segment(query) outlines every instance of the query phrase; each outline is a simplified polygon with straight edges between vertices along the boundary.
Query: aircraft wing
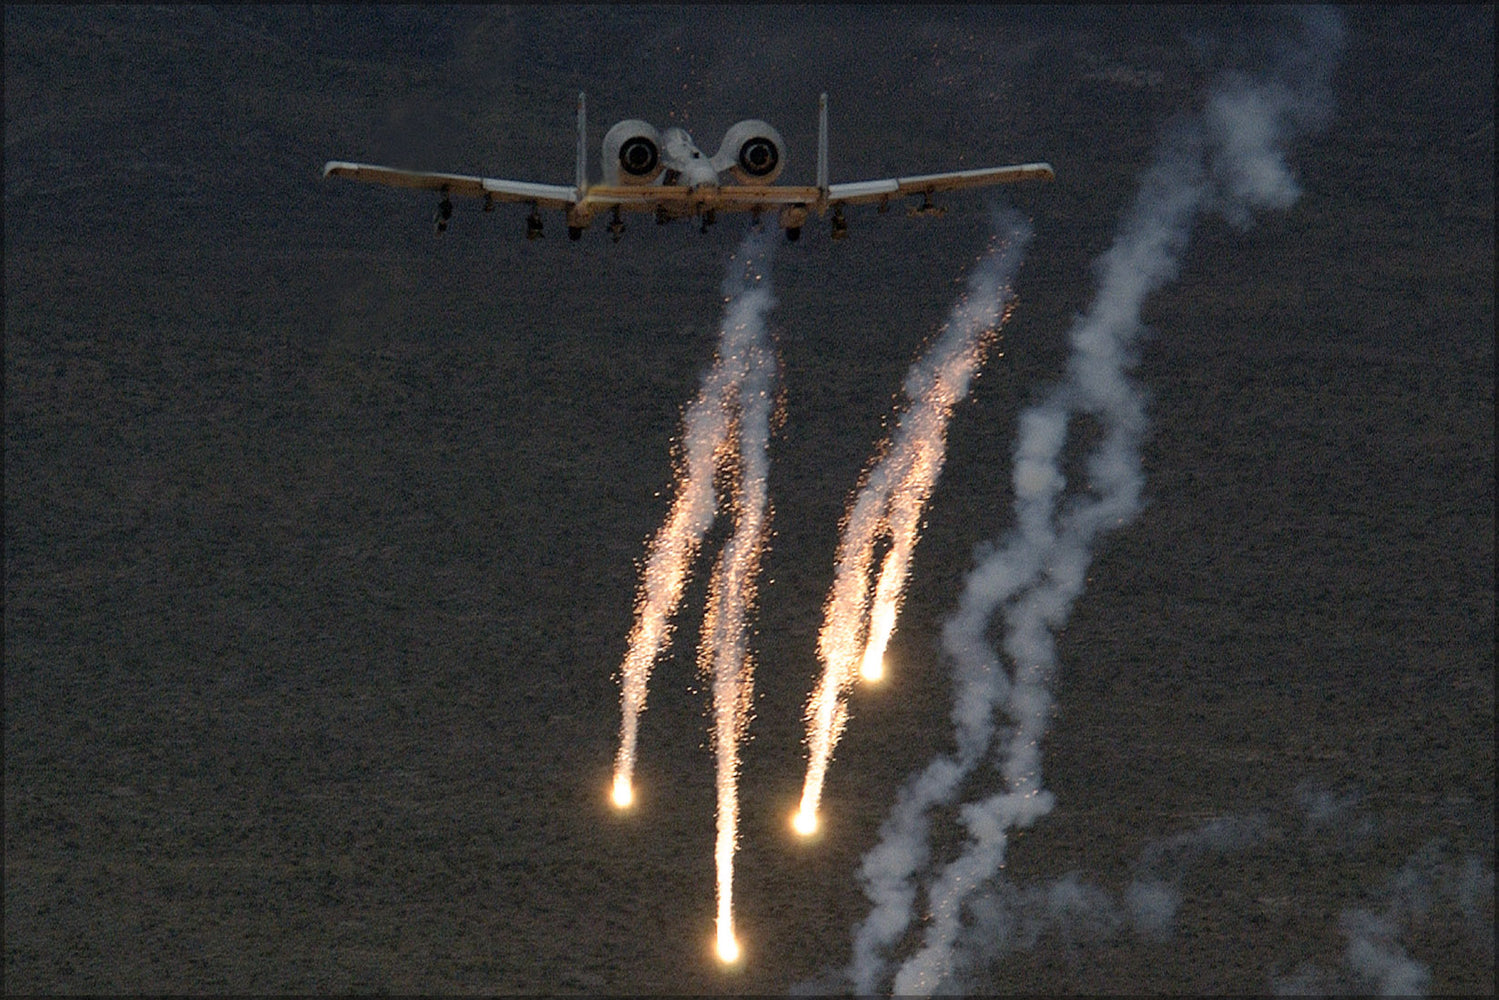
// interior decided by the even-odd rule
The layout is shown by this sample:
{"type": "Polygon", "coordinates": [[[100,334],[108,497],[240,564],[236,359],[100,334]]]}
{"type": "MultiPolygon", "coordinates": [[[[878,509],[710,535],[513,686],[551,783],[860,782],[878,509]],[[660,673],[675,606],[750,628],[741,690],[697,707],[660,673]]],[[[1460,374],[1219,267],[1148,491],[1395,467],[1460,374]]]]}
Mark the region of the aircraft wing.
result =
{"type": "Polygon", "coordinates": [[[673,217],[709,210],[724,212],[766,210],[797,206],[820,211],[824,207],[885,202],[898,197],[1033,180],[1054,180],[1053,167],[1043,162],[869,181],[829,185],[825,203],[818,187],[726,184],[716,187],[690,188],[660,185],[589,187],[577,210],[589,217],[617,206],[622,212],[664,210],[673,217]]]}
{"type": "Polygon", "coordinates": [[[569,209],[580,201],[577,187],[541,184],[435,172],[410,171],[380,166],[331,160],[325,166],[323,176],[339,176],[354,180],[391,186],[431,190],[449,194],[483,197],[492,201],[533,203],[543,207],[569,209]]]}
{"type": "Polygon", "coordinates": [[[828,188],[827,204],[831,206],[886,202],[895,197],[922,194],[1030,180],[1054,180],[1054,171],[1047,162],[1033,163],[868,181],[832,184],[828,188]]]}
{"type": "Polygon", "coordinates": [[[619,186],[595,186],[588,188],[579,210],[591,216],[617,207],[622,211],[649,211],[664,210],[673,217],[705,211],[733,212],[737,211],[770,210],[785,206],[814,206],[821,192],[815,187],[724,184],[720,186],[701,186],[696,188],[663,185],[619,186]]]}

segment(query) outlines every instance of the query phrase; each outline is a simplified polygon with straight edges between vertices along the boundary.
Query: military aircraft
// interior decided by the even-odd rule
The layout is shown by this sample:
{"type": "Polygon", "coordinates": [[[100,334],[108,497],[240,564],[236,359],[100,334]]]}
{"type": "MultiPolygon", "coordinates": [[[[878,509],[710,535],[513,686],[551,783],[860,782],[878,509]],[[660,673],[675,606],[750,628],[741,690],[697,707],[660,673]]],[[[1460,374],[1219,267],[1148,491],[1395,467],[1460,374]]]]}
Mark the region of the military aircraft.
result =
{"type": "Polygon", "coordinates": [[[704,233],[722,212],[750,212],[757,222],[763,213],[774,212],[788,240],[795,241],[811,212],[823,217],[831,210],[831,238],[846,238],[845,205],[876,204],[883,213],[893,198],[920,195],[922,203],[908,210],[912,215],[941,215],[944,209],[931,201],[936,192],[1055,177],[1051,165],[1042,162],[838,184],[828,184],[827,94],[820,95],[816,186],[775,186],[786,161],[784,141],[772,126],[755,118],[731,126],[713,157],[706,156],[682,127],[672,127],[661,132],[638,118],[618,122],[606,132],[602,145],[603,184],[590,185],[587,180],[585,95],[578,93],[576,179],[573,187],[442,173],[414,171],[343,161],[328,161],[322,174],[393,186],[431,190],[441,195],[435,220],[437,231],[444,231],[453,212],[451,195],[482,197],[484,212],[505,201],[530,204],[526,233],[528,240],[543,236],[542,207],[564,210],[570,239],[577,240],[597,215],[609,213],[608,230],[616,243],[625,229],[622,212],[653,212],[658,223],[687,218],[699,219],[704,233]]]}

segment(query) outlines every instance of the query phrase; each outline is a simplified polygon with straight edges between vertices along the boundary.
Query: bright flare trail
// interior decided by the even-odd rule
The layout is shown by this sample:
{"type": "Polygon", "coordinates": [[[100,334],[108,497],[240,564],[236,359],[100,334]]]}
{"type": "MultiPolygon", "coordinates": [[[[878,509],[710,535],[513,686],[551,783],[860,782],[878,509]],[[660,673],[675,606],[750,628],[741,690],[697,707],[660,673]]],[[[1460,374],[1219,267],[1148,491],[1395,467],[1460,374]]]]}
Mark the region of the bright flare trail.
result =
{"type": "Polygon", "coordinates": [[[846,697],[859,670],[868,681],[883,677],[885,649],[895,626],[922,517],[943,466],[947,426],[954,406],[963,399],[997,336],[1013,298],[1010,286],[1031,234],[1028,224],[1014,212],[996,215],[996,235],[970,276],[966,293],[955,305],[940,336],[909,372],[903,389],[909,402],[892,437],[855,496],[843,528],[835,561],[835,577],[826,605],[817,649],[825,670],[806,707],[808,765],[801,802],[792,824],[803,835],[814,831],[823,784],[832,754],[847,719],[846,697]],[[877,545],[884,538],[889,544],[871,598],[870,573],[877,545]]]}
{"type": "MultiPolygon", "coordinates": [[[[1144,471],[1140,451],[1148,421],[1142,392],[1130,377],[1145,299],[1176,276],[1198,214],[1211,208],[1247,225],[1252,209],[1289,208],[1300,192],[1283,158],[1290,137],[1321,124],[1328,110],[1327,82],[1342,44],[1341,16],[1331,12],[1298,12],[1304,25],[1300,42],[1282,46],[1283,62],[1261,77],[1227,74],[1201,114],[1179,120],[1162,142],[1112,245],[1096,264],[1098,294],[1072,327],[1066,378],[1040,402],[1022,413],[1012,469],[1016,526],[998,545],[988,549],[967,577],[957,610],[943,628],[943,646],[955,669],[956,755],[941,754],[905,785],[881,830],[881,842],[865,856],[859,875],[874,909],[856,932],[849,977],[857,994],[875,992],[887,972],[883,953],[904,938],[916,912],[926,915],[921,947],[896,969],[891,987],[897,996],[928,996],[954,987],[968,899],[1002,869],[1012,830],[1030,826],[1053,809],[1054,799],[1041,780],[1041,746],[1052,712],[1051,682],[1057,668],[1056,636],[1084,588],[1098,538],[1132,521],[1143,506],[1144,471]],[[965,780],[988,759],[1003,778],[1000,790],[960,805],[957,817],[968,833],[958,857],[932,872],[926,883],[926,905],[917,911],[917,879],[931,861],[928,813],[936,806],[954,804],[965,780]],[[1070,423],[1092,420],[1097,437],[1085,460],[1086,481],[1069,493],[1063,471],[1070,423]],[[1002,651],[991,647],[987,631],[997,615],[1005,624],[1002,651]],[[1010,718],[1002,728],[993,717],[999,709],[1010,718]]],[[[977,940],[981,954],[993,942],[977,940]]]]}
{"type": "Polygon", "coordinates": [[[711,682],[714,718],[712,733],[717,769],[717,831],[715,849],[718,901],[715,950],[722,962],[736,962],[741,952],[733,928],[732,901],[733,860],[737,845],[739,745],[748,723],[752,699],[752,664],[748,648],[748,617],[754,603],[760,558],[768,528],[768,444],[772,417],[775,359],[767,338],[765,318],[774,304],[765,273],[773,240],[760,230],[752,230],[736,253],[724,288],[728,303],[714,363],[685,418],[676,497],[666,521],[651,543],[637,603],[637,616],[621,671],[623,718],[611,797],[621,809],[632,803],[639,713],[644,709],[650,670],[670,645],[671,623],[692,563],[720,504],[715,478],[731,485],[731,496],[723,501],[734,513],[734,529],[714,565],[698,654],[699,667],[711,682]]]}
{"type": "Polygon", "coordinates": [[[719,957],[726,962],[736,961],[740,951],[733,932],[732,901],[733,860],[737,844],[739,744],[748,723],[752,700],[752,668],[747,647],[747,613],[753,604],[756,578],[768,520],[767,474],[773,359],[762,342],[745,345],[746,369],[740,388],[738,414],[740,448],[737,465],[733,466],[735,527],[718,560],[711,585],[699,656],[700,667],[712,678],[714,714],[714,744],[717,768],[717,834],[715,851],[718,891],[717,937],[719,957]]]}

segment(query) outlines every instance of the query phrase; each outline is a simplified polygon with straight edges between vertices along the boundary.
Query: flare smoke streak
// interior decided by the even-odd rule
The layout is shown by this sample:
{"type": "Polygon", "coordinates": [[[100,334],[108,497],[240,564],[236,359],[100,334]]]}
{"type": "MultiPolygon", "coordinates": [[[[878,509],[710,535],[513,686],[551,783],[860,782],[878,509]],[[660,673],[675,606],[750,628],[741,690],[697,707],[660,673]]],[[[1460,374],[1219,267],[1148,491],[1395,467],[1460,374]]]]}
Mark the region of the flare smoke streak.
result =
{"type": "Polygon", "coordinates": [[[1042,784],[1040,746],[1052,708],[1051,683],[1056,667],[1054,631],[1063,625],[1081,592],[1099,535],[1132,521],[1142,506],[1140,447],[1147,423],[1142,393],[1129,377],[1144,299],[1174,277],[1198,213],[1212,207],[1237,224],[1247,224],[1252,208],[1288,208],[1300,192],[1283,159],[1290,137],[1324,123],[1329,110],[1328,83],[1343,37],[1337,14],[1302,13],[1301,35],[1267,75],[1227,77],[1212,93],[1203,112],[1178,123],[1165,137],[1112,246],[1096,264],[1099,292],[1069,333],[1071,353],[1064,381],[1021,416],[1013,466],[1016,527],[971,570],[957,610],[943,628],[943,648],[955,665],[956,754],[938,758],[908,783],[859,872],[874,909],[857,931],[849,974],[858,993],[872,992],[886,972],[883,954],[906,934],[917,894],[914,879],[928,864],[927,814],[933,806],[955,802],[964,781],[990,752],[995,736],[994,711],[1001,708],[1010,720],[999,734],[996,764],[1002,775],[1002,791],[962,806],[959,815],[969,837],[960,855],[935,874],[927,888],[929,918],[921,946],[894,974],[894,993],[928,995],[950,982],[965,901],[1002,867],[1011,829],[1030,825],[1051,810],[1054,799],[1042,784]],[[1095,420],[1101,438],[1087,459],[1085,487],[1064,500],[1063,453],[1071,420],[1079,415],[1095,420]],[[1002,614],[1004,664],[984,634],[995,614],[1002,614]]]}

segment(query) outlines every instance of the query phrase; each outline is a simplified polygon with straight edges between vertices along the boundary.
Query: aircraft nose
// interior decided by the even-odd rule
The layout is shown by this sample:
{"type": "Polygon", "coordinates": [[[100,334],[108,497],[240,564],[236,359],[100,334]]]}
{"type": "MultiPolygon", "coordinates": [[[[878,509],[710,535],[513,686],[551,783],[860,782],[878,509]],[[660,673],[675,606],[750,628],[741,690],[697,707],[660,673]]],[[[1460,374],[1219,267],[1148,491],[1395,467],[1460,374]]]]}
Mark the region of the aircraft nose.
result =
{"type": "Polygon", "coordinates": [[[663,149],[668,161],[681,175],[681,182],[689,188],[704,186],[718,186],[718,172],[713,167],[710,159],[698,149],[685,129],[674,127],[663,133],[663,149]]]}
{"type": "Polygon", "coordinates": [[[718,175],[707,158],[699,156],[687,162],[683,171],[683,180],[689,187],[694,188],[701,186],[717,186],[719,180],[718,175]]]}
{"type": "Polygon", "coordinates": [[[701,158],[701,154],[686,131],[679,127],[671,127],[663,135],[662,140],[663,150],[669,159],[685,164],[695,159],[701,158]]]}

